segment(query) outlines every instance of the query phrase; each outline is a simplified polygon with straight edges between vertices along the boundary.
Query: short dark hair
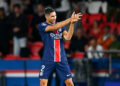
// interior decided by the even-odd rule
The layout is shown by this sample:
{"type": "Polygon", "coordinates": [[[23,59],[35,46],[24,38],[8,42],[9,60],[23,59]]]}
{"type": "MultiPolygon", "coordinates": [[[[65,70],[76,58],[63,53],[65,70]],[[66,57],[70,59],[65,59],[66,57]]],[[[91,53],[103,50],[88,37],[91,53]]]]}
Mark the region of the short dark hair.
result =
{"type": "Polygon", "coordinates": [[[55,12],[55,11],[52,7],[49,7],[45,8],[45,14],[50,14],[51,12],[55,12]]]}
{"type": "Polygon", "coordinates": [[[21,7],[21,5],[19,4],[15,4],[14,3],[13,8],[17,8],[20,9],[21,7]]]}
{"type": "Polygon", "coordinates": [[[95,37],[91,37],[89,40],[89,42],[93,40],[96,42],[97,42],[97,39],[95,37]]]}

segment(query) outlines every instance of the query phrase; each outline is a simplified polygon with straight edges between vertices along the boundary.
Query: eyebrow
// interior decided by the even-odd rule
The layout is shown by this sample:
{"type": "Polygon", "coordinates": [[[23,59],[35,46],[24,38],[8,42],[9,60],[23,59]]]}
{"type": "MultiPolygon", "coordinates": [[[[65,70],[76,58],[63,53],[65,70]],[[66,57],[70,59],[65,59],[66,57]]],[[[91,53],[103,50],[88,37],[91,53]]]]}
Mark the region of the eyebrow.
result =
{"type": "MultiPolygon", "coordinates": [[[[54,17],[54,16],[51,16],[51,17],[54,17]]],[[[56,16],[56,15],[55,15],[56,16]]]]}

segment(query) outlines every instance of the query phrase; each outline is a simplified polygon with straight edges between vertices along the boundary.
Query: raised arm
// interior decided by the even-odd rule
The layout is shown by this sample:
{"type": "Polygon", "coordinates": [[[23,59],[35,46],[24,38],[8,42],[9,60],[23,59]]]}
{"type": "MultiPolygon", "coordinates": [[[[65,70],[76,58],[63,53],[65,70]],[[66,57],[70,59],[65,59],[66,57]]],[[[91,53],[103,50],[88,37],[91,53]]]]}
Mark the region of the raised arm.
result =
{"type": "Polygon", "coordinates": [[[50,25],[46,27],[45,31],[48,32],[49,31],[53,31],[61,28],[65,26],[70,23],[71,19],[72,18],[69,18],[65,20],[58,23],[54,25],[50,25]]]}
{"type": "Polygon", "coordinates": [[[63,36],[65,40],[71,40],[74,30],[74,23],[71,23],[69,29],[67,33],[67,31],[63,31],[63,36]]]}
{"type": "Polygon", "coordinates": [[[74,23],[81,19],[80,17],[83,15],[81,13],[75,14],[73,13],[71,17],[71,21],[70,26],[68,32],[67,31],[63,31],[63,36],[65,40],[71,40],[72,37],[74,32],[74,23]]]}

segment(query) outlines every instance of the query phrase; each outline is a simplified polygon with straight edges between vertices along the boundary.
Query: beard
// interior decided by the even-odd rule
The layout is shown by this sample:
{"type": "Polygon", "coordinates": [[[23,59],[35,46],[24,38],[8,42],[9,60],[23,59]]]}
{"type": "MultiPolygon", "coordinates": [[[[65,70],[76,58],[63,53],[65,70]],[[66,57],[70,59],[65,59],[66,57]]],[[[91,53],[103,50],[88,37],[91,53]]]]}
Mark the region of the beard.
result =
{"type": "Polygon", "coordinates": [[[52,24],[55,24],[55,21],[48,21],[52,24]]]}

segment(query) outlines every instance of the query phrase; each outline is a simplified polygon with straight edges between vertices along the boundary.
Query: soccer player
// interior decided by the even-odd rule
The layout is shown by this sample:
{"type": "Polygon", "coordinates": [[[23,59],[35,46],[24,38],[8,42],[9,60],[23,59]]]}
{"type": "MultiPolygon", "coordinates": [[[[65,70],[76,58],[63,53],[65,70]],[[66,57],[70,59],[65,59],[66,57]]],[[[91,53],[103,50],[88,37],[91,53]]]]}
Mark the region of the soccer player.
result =
{"type": "Polygon", "coordinates": [[[45,14],[46,22],[44,22],[38,25],[38,26],[40,33],[42,39],[44,44],[44,51],[42,61],[42,63],[39,76],[40,76],[40,86],[47,86],[48,79],[51,74],[52,74],[55,69],[60,78],[61,79],[65,80],[65,82],[66,86],[74,86],[73,82],[72,81],[72,74],[71,74],[69,66],[67,60],[65,52],[63,43],[63,39],[66,40],[70,40],[73,34],[74,30],[74,23],[81,19],[82,14],[80,13],[76,13],[78,14],[73,13],[71,17],[61,22],[56,23],[56,13],[54,9],[50,7],[46,7],[48,8],[45,8],[45,14]],[[70,24],[70,26],[68,32],[67,32],[65,27],[64,26],[68,25],[66,24],[70,24]]]}

